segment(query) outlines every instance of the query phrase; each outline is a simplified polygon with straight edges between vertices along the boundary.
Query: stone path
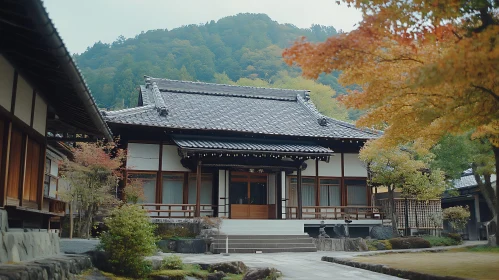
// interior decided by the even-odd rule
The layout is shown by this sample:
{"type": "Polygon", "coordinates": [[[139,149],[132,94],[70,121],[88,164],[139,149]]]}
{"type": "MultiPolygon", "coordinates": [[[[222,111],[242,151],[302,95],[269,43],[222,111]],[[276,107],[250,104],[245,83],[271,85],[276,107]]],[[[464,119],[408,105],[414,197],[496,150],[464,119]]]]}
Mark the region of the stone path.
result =
{"type": "Polygon", "coordinates": [[[212,255],[204,255],[176,254],[183,258],[184,262],[189,263],[212,263],[228,261],[243,261],[248,267],[273,267],[279,270],[283,273],[283,279],[299,279],[303,280],[322,279],[364,279],[368,280],[389,279],[401,279],[399,278],[355,268],[321,261],[321,257],[327,255],[344,256],[352,255],[355,253],[343,252],[314,252],[312,253],[282,253],[260,254],[232,254],[229,256],[224,256],[220,254],[212,255]]]}
{"type": "MultiPolygon", "coordinates": [[[[243,261],[248,267],[273,267],[279,270],[284,274],[283,279],[298,279],[302,280],[323,279],[365,279],[369,280],[382,279],[402,279],[400,278],[342,265],[331,263],[321,261],[321,257],[326,256],[347,258],[365,254],[370,254],[374,252],[351,252],[335,251],[329,252],[321,251],[310,253],[282,253],[260,254],[232,254],[229,256],[224,256],[220,254],[213,255],[195,254],[176,254],[183,258],[184,262],[189,263],[213,263],[227,261],[243,261]]],[[[466,246],[482,245],[486,242],[481,242],[471,241],[459,246],[439,247],[432,248],[432,250],[448,249],[466,246]]],[[[429,249],[412,249],[408,250],[395,250],[399,252],[403,251],[416,252],[429,249]]],[[[158,256],[155,258],[161,258],[169,254],[163,254],[163,256],[158,256]]]]}

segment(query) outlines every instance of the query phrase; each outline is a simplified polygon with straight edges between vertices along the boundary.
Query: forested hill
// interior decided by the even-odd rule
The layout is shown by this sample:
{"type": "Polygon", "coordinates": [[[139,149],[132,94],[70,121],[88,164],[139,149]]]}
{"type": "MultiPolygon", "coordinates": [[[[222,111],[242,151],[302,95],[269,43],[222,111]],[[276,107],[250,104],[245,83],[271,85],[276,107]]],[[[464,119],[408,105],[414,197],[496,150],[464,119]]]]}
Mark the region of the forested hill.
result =
{"type": "MultiPolygon", "coordinates": [[[[289,24],[280,24],[263,14],[239,14],[200,25],[190,25],[170,30],[153,30],[141,33],[134,38],[126,39],[121,37],[111,44],[96,43],[81,54],[74,56],[85,76],[88,84],[100,107],[111,109],[135,106],[137,101],[137,86],[143,83],[143,75],[173,79],[244,84],[258,84],[293,87],[312,86],[299,77],[299,69],[290,67],[284,63],[281,55],[283,49],[289,46],[297,39],[304,35],[309,41],[322,41],[338,32],[332,27],[315,25],[307,29],[301,29],[289,24]]],[[[337,84],[336,74],[319,77],[318,82],[334,89],[329,92],[322,87],[322,94],[330,94],[329,99],[336,94],[343,94],[346,90],[337,84]]],[[[333,98],[318,109],[334,117],[344,118],[329,112],[329,102],[336,102],[333,98]]],[[[339,114],[343,115],[347,111],[343,109],[339,114]]]]}

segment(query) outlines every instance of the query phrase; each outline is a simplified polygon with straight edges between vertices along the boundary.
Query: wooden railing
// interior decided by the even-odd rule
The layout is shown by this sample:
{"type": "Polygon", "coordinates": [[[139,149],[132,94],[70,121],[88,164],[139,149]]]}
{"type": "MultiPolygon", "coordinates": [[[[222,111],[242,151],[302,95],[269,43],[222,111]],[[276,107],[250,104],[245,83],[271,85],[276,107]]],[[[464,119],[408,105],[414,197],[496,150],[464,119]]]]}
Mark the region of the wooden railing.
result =
{"type": "MultiPolygon", "coordinates": [[[[384,219],[383,214],[380,207],[368,206],[302,206],[302,219],[333,219],[338,220],[347,218],[352,220],[373,219],[384,219]]],[[[298,206],[286,206],[286,219],[298,219],[298,206]]]]}
{"type": "MultiPolygon", "coordinates": [[[[142,203],[141,206],[149,212],[151,217],[168,218],[194,218],[195,216],[196,204],[166,204],[146,203],[142,203]]],[[[214,208],[217,207],[210,204],[200,204],[200,210],[201,216],[214,216],[214,208]]]]}

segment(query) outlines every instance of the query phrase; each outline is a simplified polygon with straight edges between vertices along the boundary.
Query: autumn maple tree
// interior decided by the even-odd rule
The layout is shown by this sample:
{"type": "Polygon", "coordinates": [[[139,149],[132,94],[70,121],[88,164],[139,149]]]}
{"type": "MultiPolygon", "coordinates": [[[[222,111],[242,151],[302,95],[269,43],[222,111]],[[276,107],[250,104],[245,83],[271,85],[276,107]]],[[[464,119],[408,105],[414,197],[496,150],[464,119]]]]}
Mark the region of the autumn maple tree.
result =
{"type": "MultiPolygon", "coordinates": [[[[77,211],[77,216],[78,220],[76,232],[78,237],[89,237],[90,232],[94,219],[98,212],[104,206],[111,206],[116,201],[116,188],[121,177],[121,168],[126,153],[121,149],[117,148],[114,144],[99,143],[79,143],[76,148],[72,149],[73,158],[63,160],[61,174],[68,187],[60,193],[61,197],[69,202],[72,210],[73,205],[77,211]]],[[[70,212],[70,218],[73,219],[73,214],[70,212]]]]}
{"type": "MultiPolygon", "coordinates": [[[[300,66],[304,76],[316,78],[320,73],[341,70],[340,82],[346,85],[357,85],[360,89],[352,92],[342,100],[348,107],[366,110],[366,114],[357,121],[358,126],[379,128],[385,130],[380,142],[387,146],[393,146],[410,141],[426,142],[430,146],[447,133],[458,134],[473,130],[473,138],[485,138],[493,144],[496,174],[499,168],[499,18],[498,14],[499,0],[474,0],[470,1],[446,0],[427,1],[343,0],[347,4],[360,9],[364,16],[356,30],[331,37],[321,43],[311,43],[303,39],[297,42],[283,53],[286,63],[300,66]]],[[[494,198],[499,202],[499,191],[494,198]]]]}

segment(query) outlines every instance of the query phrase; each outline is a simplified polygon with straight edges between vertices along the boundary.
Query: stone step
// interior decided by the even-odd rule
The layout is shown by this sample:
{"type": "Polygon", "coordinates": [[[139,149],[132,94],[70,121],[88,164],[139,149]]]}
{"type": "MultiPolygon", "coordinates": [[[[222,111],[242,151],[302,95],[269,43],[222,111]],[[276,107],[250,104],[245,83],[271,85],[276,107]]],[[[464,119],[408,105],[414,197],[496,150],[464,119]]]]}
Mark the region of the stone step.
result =
{"type": "MultiPolygon", "coordinates": [[[[229,247],[228,253],[255,253],[259,251],[263,253],[272,253],[293,252],[317,252],[317,251],[316,247],[299,247],[279,248],[233,248],[229,247]]],[[[225,248],[218,248],[213,250],[216,253],[224,253],[226,252],[225,248]]]]}
{"type": "MultiPolygon", "coordinates": [[[[283,239],[279,240],[273,239],[241,239],[233,240],[229,239],[228,242],[230,244],[309,244],[313,243],[313,239],[307,238],[309,239],[283,239]]],[[[215,244],[225,244],[227,240],[223,239],[214,239],[212,243],[215,244]]]]}
{"type": "MultiPolygon", "coordinates": [[[[229,240],[244,239],[270,239],[274,240],[293,239],[310,239],[310,238],[308,234],[303,234],[301,235],[288,235],[284,236],[280,235],[228,235],[229,240]]],[[[219,236],[215,236],[215,239],[225,240],[226,239],[226,235],[217,235],[219,236]]]]}
{"type": "MultiPolygon", "coordinates": [[[[251,249],[262,248],[310,248],[316,248],[315,244],[311,243],[262,243],[258,244],[252,243],[242,243],[230,244],[229,242],[229,249],[232,248],[247,248],[251,249]]],[[[223,248],[225,251],[225,244],[212,244],[213,248],[217,248],[218,249],[223,248]]]]}

